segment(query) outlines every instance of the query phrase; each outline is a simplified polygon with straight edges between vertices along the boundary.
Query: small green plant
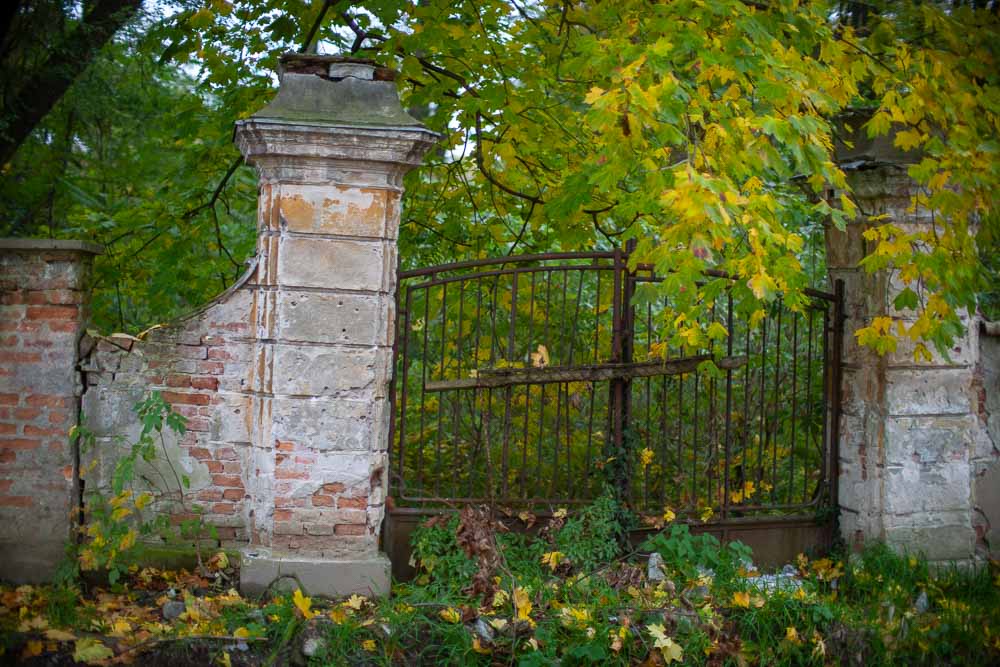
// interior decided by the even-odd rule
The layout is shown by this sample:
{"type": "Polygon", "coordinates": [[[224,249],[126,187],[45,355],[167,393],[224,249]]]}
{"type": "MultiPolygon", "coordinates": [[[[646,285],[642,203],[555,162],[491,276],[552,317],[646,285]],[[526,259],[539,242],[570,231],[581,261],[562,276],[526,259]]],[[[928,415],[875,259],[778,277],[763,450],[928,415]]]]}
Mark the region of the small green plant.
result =
{"type": "Polygon", "coordinates": [[[602,564],[612,561],[619,555],[622,545],[625,541],[628,527],[623,521],[623,508],[609,488],[604,493],[580,511],[568,519],[565,524],[555,535],[556,548],[564,554],[576,568],[583,570],[592,570],[602,564]]]}
{"type": "MultiPolygon", "coordinates": [[[[136,546],[139,535],[157,535],[166,541],[193,542],[199,568],[203,567],[200,541],[206,534],[216,539],[215,528],[204,524],[201,506],[188,502],[187,491],[190,487],[189,475],[179,473],[168,455],[165,434],[169,431],[181,438],[186,431],[186,419],[172,408],[159,392],[153,391],[136,405],[135,410],[141,424],[140,435],[134,443],[126,443],[118,437],[113,446],[126,452],[116,460],[111,478],[110,496],[98,491],[87,492],[84,504],[85,525],[80,528],[86,538],[79,548],[76,556],[83,571],[103,569],[107,571],[109,582],[114,585],[126,570],[129,556],[136,546]],[[175,525],[167,512],[160,512],[146,520],[143,511],[154,502],[175,503],[184,518],[175,525]],[[146,490],[136,493],[137,476],[146,485],[146,490]],[[151,475],[140,474],[141,463],[148,464],[145,468],[151,475]]],[[[71,437],[78,437],[82,453],[97,447],[94,433],[83,425],[71,429],[71,437]]]]}
{"type": "Polygon", "coordinates": [[[727,578],[736,572],[742,562],[750,559],[752,552],[748,546],[738,541],[729,542],[725,545],[720,544],[719,540],[710,534],[692,535],[688,526],[684,524],[675,524],[670,527],[669,534],[659,533],[645,541],[641,547],[643,550],[659,552],[667,566],[679,571],[687,579],[698,578],[698,568],[714,570],[717,575],[727,578]]]}

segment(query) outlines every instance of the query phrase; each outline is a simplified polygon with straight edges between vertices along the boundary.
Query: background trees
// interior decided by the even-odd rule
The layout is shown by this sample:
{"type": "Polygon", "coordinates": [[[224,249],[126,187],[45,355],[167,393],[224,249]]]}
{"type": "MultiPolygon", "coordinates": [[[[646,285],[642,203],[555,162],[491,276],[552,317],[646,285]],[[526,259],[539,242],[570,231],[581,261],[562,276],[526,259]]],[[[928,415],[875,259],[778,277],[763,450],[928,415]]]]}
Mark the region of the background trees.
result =
{"type": "MultiPolygon", "coordinates": [[[[323,51],[372,56],[397,68],[405,101],[430,127],[447,135],[439,151],[410,178],[402,238],[404,261],[412,265],[458,258],[538,250],[601,247],[638,237],[640,255],[674,277],[663,284],[677,305],[660,323],[676,342],[703,337],[694,322],[711,298],[691,286],[706,268],[724,269],[740,277],[737,300],[743,316],[754,317],[761,299],[781,298],[793,309],[802,302],[801,289],[823,277],[820,235],[826,224],[843,225],[856,214],[843,173],[832,159],[842,111],[863,110],[868,133],[894,133],[898,148],[923,152],[910,174],[924,186],[914,205],[936,214],[932,232],[886,226],[871,232],[870,268],[890,268],[911,285],[902,298],[922,316],[893,335],[908,335],[942,345],[960,325],[957,313],[990,287],[989,264],[998,242],[998,3],[745,2],[740,0],[588,3],[508,0],[331,2],[192,0],[143,8],[38,127],[4,169],[5,233],[87,235],[110,245],[99,265],[98,317],[103,327],[136,329],[196,304],[231,282],[253,245],[253,178],[229,144],[232,121],[259,108],[270,93],[277,54],[318,44],[323,51]]],[[[64,15],[89,16],[74,5],[64,15]]]]}

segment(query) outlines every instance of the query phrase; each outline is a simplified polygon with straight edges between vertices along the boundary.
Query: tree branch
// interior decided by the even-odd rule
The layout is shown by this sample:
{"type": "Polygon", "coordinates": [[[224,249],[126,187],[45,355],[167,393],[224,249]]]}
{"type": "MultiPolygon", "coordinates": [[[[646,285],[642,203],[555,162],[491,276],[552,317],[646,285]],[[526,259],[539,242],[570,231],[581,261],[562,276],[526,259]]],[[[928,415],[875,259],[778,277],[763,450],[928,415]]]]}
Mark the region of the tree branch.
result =
{"type": "Polygon", "coordinates": [[[0,165],[8,163],[21,145],[61,98],[86,66],[96,57],[100,50],[123,25],[135,15],[141,4],[141,0],[95,0],[77,27],[66,36],[58,39],[48,50],[48,56],[35,66],[23,72],[24,84],[5,100],[0,114],[10,122],[0,139],[0,165]]]}

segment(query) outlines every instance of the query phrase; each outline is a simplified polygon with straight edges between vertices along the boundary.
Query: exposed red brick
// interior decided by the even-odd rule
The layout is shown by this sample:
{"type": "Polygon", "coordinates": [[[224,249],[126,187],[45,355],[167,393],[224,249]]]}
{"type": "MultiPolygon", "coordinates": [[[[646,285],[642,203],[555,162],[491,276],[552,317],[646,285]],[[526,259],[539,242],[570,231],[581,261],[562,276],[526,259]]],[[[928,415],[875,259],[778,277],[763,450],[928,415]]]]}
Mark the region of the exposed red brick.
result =
{"type": "Polygon", "coordinates": [[[43,412],[38,408],[17,408],[13,410],[13,415],[16,420],[25,421],[30,421],[36,419],[43,412]]]}
{"type": "Polygon", "coordinates": [[[340,483],[327,483],[322,486],[323,491],[333,494],[338,494],[343,492],[346,488],[344,484],[340,483]]]}
{"type": "Polygon", "coordinates": [[[212,480],[213,484],[220,487],[230,487],[243,489],[242,479],[238,476],[228,475],[212,474],[212,480]]]}
{"type": "Polygon", "coordinates": [[[368,505],[368,500],[367,496],[358,496],[354,497],[339,497],[337,503],[338,508],[343,509],[349,508],[352,509],[366,509],[368,505]]]}
{"type": "Polygon", "coordinates": [[[295,443],[288,441],[276,440],[276,449],[280,451],[293,451],[295,448],[295,443]]]}
{"type": "Polygon", "coordinates": [[[212,488],[200,491],[196,494],[196,498],[201,501],[216,502],[223,500],[223,494],[221,490],[217,489],[210,489],[212,488]]]}
{"type": "Polygon", "coordinates": [[[13,507],[20,507],[25,508],[33,506],[33,498],[29,496],[0,496],[0,506],[13,507]]]}
{"type": "Polygon", "coordinates": [[[200,361],[198,364],[198,372],[202,374],[215,375],[221,375],[224,371],[225,367],[224,363],[217,361],[200,361]]]}
{"type": "Polygon", "coordinates": [[[199,447],[192,447],[187,450],[189,455],[194,458],[200,460],[206,460],[212,458],[212,454],[207,448],[199,447]]]}
{"type": "Polygon", "coordinates": [[[69,320],[76,319],[78,315],[78,310],[76,306],[28,306],[26,317],[30,320],[69,320]]]}
{"type": "Polygon", "coordinates": [[[282,470],[275,470],[275,479],[309,479],[309,473],[306,471],[282,470]]]}
{"type": "Polygon", "coordinates": [[[29,436],[36,436],[45,437],[66,435],[66,431],[61,428],[43,428],[35,426],[31,424],[26,424],[24,427],[24,435],[29,436]]]}
{"type": "Polygon", "coordinates": [[[0,480],[0,493],[5,493],[9,490],[13,483],[13,480],[7,479],[3,479],[5,480],[0,480]]]}
{"type": "Polygon", "coordinates": [[[80,327],[80,323],[76,321],[50,321],[48,325],[50,331],[62,333],[75,333],[80,327]]]}
{"type": "Polygon", "coordinates": [[[35,352],[6,351],[0,351],[0,363],[10,363],[14,364],[31,363],[36,363],[42,360],[41,353],[35,352]]]}
{"type": "Polygon", "coordinates": [[[26,398],[26,403],[31,406],[40,407],[40,406],[51,407],[70,407],[72,399],[66,396],[60,395],[32,394],[26,398]]]}
{"type": "Polygon", "coordinates": [[[186,388],[191,386],[191,379],[189,376],[181,374],[168,374],[165,379],[165,386],[177,388],[181,387],[186,388]]]}
{"type": "Polygon", "coordinates": [[[16,406],[19,402],[19,395],[15,393],[0,393],[0,405],[16,406]]]}
{"type": "Polygon", "coordinates": [[[212,506],[212,513],[219,514],[231,514],[235,513],[238,506],[234,504],[228,503],[217,503],[212,506]]]}
{"type": "Polygon", "coordinates": [[[217,377],[195,377],[190,379],[190,386],[197,389],[217,390],[219,382],[217,377]]]}
{"type": "Polygon", "coordinates": [[[56,410],[50,410],[48,414],[48,420],[50,424],[64,424],[67,420],[69,416],[67,412],[56,410]]]}
{"type": "Polygon", "coordinates": [[[287,521],[291,519],[292,515],[292,510],[275,509],[273,515],[275,522],[283,521],[287,521]]]}
{"type": "Polygon", "coordinates": [[[365,534],[367,529],[365,525],[357,524],[336,524],[334,530],[335,535],[350,536],[361,536],[365,534]]]}
{"type": "Polygon", "coordinates": [[[236,450],[230,447],[224,447],[216,450],[216,459],[224,461],[229,460],[237,460],[238,458],[236,450]]]}
{"type": "Polygon", "coordinates": [[[12,435],[16,434],[17,430],[17,425],[13,423],[0,423],[0,435],[12,435]]]}
{"type": "Polygon", "coordinates": [[[211,360],[230,360],[234,357],[224,348],[220,347],[213,347],[208,349],[207,358],[211,360]]]}
{"type": "Polygon", "coordinates": [[[312,496],[312,504],[316,507],[334,507],[334,500],[333,496],[317,493],[312,496]]]}
{"type": "Polygon", "coordinates": [[[36,449],[40,446],[42,441],[36,438],[2,438],[0,441],[0,449],[21,450],[36,449]]]}
{"type": "Polygon", "coordinates": [[[193,405],[205,405],[210,402],[210,398],[207,394],[185,393],[170,391],[165,391],[162,395],[165,400],[171,403],[193,405]]]}
{"type": "Polygon", "coordinates": [[[227,500],[234,501],[238,501],[243,499],[245,494],[243,490],[239,489],[227,489],[223,491],[223,498],[227,500]]]}
{"type": "Polygon", "coordinates": [[[12,463],[16,461],[16,455],[15,451],[11,450],[5,450],[0,447],[0,463],[12,463]]]}
{"type": "Polygon", "coordinates": [[[206,466],[210,473],[220,473],[224,472],[224,466],[221,462],[215,461],[205,461],[204,464],[206,466]]]}

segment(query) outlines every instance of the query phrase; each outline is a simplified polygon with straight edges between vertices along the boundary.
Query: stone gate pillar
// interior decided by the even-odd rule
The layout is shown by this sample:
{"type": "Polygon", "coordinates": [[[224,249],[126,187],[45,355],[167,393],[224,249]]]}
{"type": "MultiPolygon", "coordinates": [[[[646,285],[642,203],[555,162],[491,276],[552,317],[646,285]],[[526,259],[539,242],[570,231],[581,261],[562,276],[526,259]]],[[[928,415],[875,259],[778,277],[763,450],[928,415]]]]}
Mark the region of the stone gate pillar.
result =
{"type": "Polygon", "coordinates": [[[401,109],[391,71],[366,62],[327,56],[288,54],[282,58],[280,89],[271,104],[236,126],[235,138],[240,150],[259,171],[258,266],[251,318],[255,342],[249,383],[253,396],[250,423],[252,450],[250,466],[245,475],[250,503],[250,543],[242,563],[241,584],[245,592],[260,591],[281,575],[295,575],[310,594],[338,595],[353,592],[386,592],[389,586],[389,563],[377,545],[387,483],[388,409],[400,201],[403,175],[417,165],[437,137],[401,109]]]}
{"type": "MultiPolygon", "coordinates": [[[[976,510],[974,499],[975,481],[997,457],[987,433],[982,410],[981,383],[976,371],[978,352],[978,324],[966,314],[966,334],[956,340],[947,360],[935,352],[932,361],[914,361],[912,341],[901,337],[897,350],[882,357],[858,345],[852,333],[880,314],[910,322],[914,313],[893,308],[893,299],[904,286],[885,272],[868,275],[857,264],[869,251],[862,233],[868,226],[890,222],[907,230],[931,224],[930,212],[909,209],[917,185],[906,172],[914,157],[894,149],[891,138],[868,140],[862,131],[854,131],[852,149],[842,148],[839,158],[860,209],[858,219],[843,232],[830,228],[827,235],[827,259],[831,278],[845,280],[845,337],[839,453],[840,526],[843,539],[856,546],[873,539],[880,539],[901,550],[922,551],[932,560],[970,560],[976,557],[976,510]],[[886,215],[887,219],[870,224],[869,216],[886,215]]],[[[865,119],[855,119],[852,123],[857,129],[865,119]]]]}

